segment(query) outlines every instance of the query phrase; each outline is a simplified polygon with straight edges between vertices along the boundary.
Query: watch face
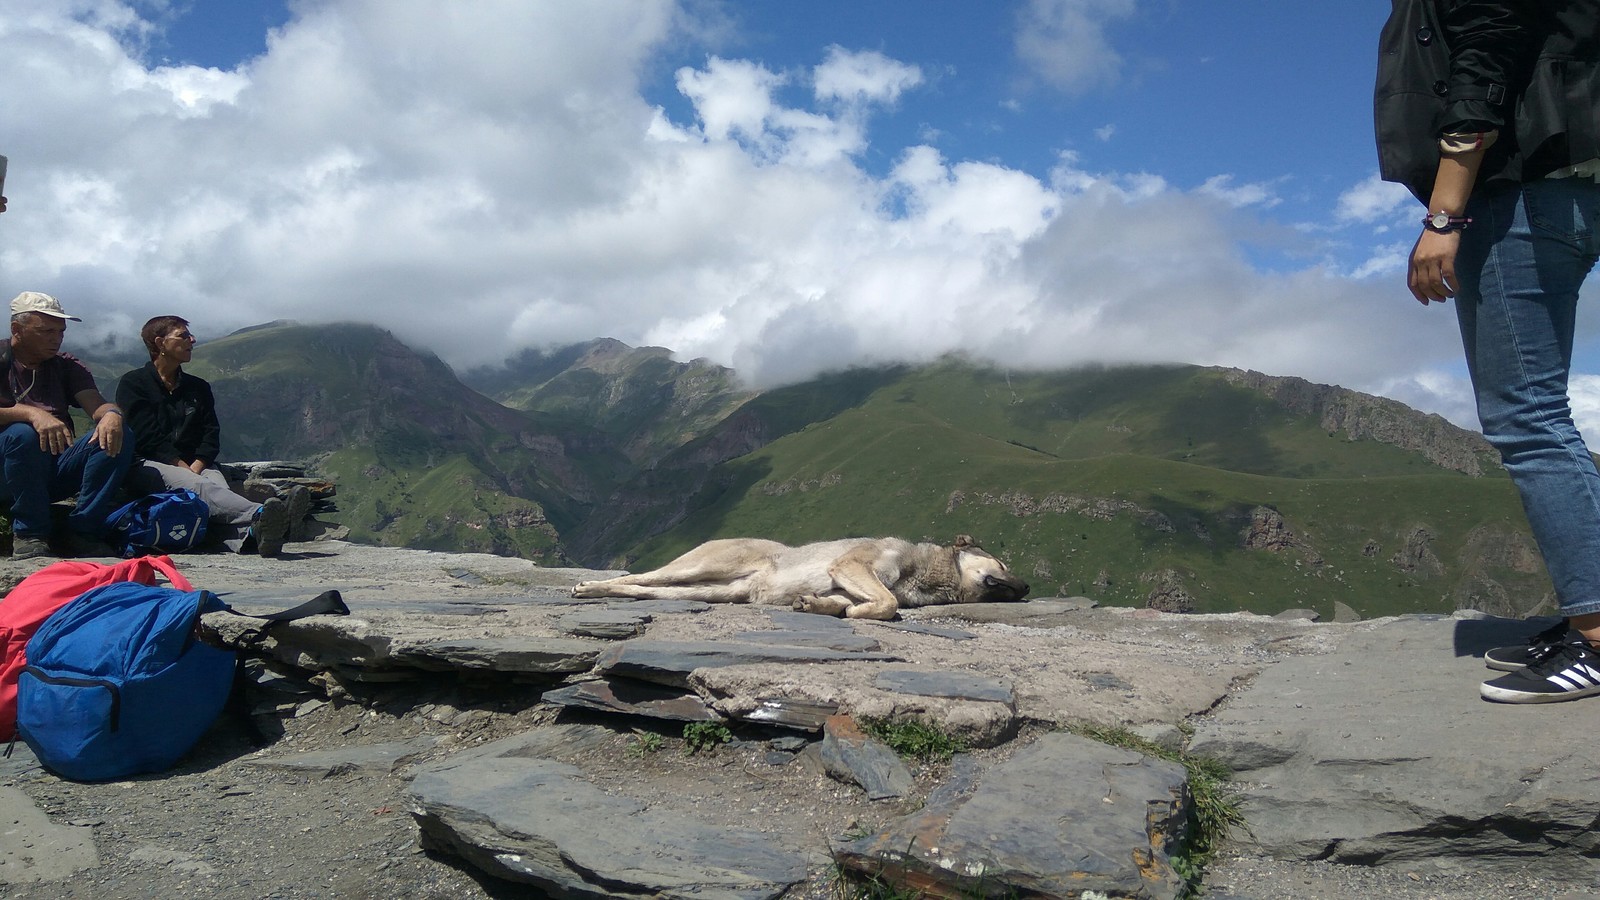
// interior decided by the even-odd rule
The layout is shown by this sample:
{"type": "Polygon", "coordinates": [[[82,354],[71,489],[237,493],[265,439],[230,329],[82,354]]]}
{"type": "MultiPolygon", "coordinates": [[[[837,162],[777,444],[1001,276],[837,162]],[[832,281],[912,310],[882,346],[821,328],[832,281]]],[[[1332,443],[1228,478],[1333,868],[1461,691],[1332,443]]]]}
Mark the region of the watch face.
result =
{"type": "Polygon", "coordinates": [[[1431,215],[1431,222],[1433,228],[1440,229],[1445,229],[1450,223],[1450,218],[1447,213],[1442,212],[1431,215]]]}

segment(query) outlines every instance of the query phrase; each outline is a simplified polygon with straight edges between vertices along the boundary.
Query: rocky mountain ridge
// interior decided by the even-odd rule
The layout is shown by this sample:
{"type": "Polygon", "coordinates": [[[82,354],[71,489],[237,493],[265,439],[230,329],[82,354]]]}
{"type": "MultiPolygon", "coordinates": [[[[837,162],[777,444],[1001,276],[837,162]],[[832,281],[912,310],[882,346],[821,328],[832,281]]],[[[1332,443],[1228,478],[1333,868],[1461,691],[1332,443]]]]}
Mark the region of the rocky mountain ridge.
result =
{"type": "Polygon", "coordinates": [[[225,424],[225,450],[233,458],[278,455],[308,458],[341,487],[338,518],[356,540],[432,549],[487,551],[558,564],[655,565],[702,539],[744,532],[794,542],[855,534],[892,534],[924,541],[971,532],[1053,590],[1087,594],[1104,603],[1218,610],[1245,608],[1280,582],[1300,583],[1299,604],[1331,614],[1331,603],[1378,598],[1364,613],[1468,606],[1499,612],[1535,611],[1550,591],[1537,562],[1528,566],[1526,531],[1502,473],[1486,460],[1482,438],[1389,401],[1292,378],[1181,366],[1029,373],[984,369],[952,358],[930,366],[854,370],[759,393],[741,389],[731,371],[700,361],[676,363],[667,351],[604,340],[524,356],[499,369],[472,371],[464,381],[442,363],[369,326],[277,323],[204,344],[196,351],[195,371],[214,382],[225,424]],[[1281,533],[1269,540],[1239,536],[1256,515],[1269,516],[1281,533]]]}

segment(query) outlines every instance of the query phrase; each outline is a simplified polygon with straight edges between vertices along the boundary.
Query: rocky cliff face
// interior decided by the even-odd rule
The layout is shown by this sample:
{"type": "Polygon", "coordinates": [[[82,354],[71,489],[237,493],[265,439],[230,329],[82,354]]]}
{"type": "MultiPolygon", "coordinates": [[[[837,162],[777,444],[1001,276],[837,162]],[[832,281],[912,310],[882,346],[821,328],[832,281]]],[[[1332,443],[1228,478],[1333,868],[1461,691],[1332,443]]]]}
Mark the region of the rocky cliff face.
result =
{"type": "Polygon", "coordinates": [[[1270,376],[1255,371],[1221,369],[1228,382],[1259,391],[1295,413],[1315,417],[1326,431],[1343,433],[1353,440],[1374,440],[1420,454],[1442,468],[1477,476],[1499,465],[1498,456],[1481,434],[1461,429],[1438,415],[1422,414],[1398,402],[1329,385],[1316,384],[1297,377],[1270,376]]]}

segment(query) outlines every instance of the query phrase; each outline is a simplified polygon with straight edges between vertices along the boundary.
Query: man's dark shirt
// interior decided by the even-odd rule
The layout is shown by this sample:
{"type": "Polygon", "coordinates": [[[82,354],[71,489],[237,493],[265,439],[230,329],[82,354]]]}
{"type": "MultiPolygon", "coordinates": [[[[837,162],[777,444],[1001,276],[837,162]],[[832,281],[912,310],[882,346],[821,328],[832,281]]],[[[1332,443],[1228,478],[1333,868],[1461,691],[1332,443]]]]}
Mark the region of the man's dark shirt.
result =
{"type": "Polygon", "coordinates": [[[0,406],[12,406],[18,403],[43,409],[67,425],[70,431],[75,432],[69,410],[72,406],[77,405],[76,396],[83,391],[96,389],[96,382],[86,366],[70,355],[60,353],[30,370],[6,353],[10,364],[5,373],[5,383],[0,386],[0,406]]]}
{"type": "Polygon", "coordinates": [[[208,465],[213,464],[220,450],[220,425],[216,415],[213,394],[207,381],[180,371],[176,388],[170,393],[164,388],[153,362],[123,375],[116,390],[116,403],[123,411],[125,422],[135,435],[135,453],[139,458],[169,464],[177,460],[201,459],[208,465]]]}

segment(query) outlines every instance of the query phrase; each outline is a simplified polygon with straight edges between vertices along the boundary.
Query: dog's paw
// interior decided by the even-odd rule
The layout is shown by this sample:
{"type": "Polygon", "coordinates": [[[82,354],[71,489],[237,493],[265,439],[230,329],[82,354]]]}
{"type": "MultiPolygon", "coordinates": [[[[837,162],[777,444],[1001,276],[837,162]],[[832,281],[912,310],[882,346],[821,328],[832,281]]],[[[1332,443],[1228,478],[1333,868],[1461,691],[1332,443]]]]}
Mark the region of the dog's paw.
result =
{"type": "Polygon", "coordinates": [[[576,598],[582,598],[594,596],[594,586],[599,583],[595,581],[583,581],[578,583],[572,588],[571,595],[576,598]]]}
{"type": "Polygon", "coordinates": [[[821,596],[814,594],[806,594],[798,597],[792,602],[792,608],[797,611],[838,617],[843,615],[849,603],[842,603],[838,598],[821,596]]]}

